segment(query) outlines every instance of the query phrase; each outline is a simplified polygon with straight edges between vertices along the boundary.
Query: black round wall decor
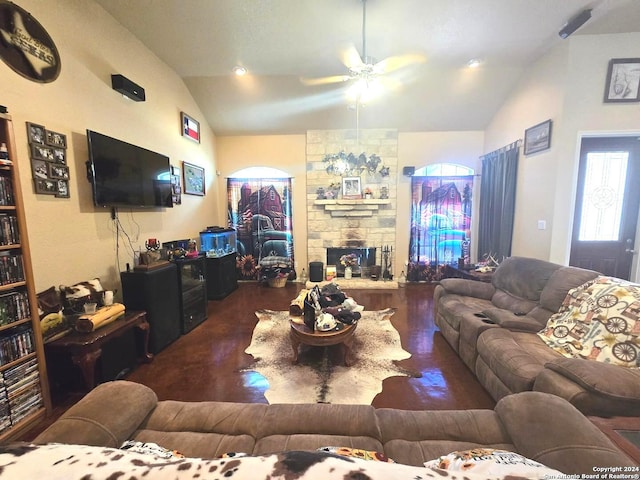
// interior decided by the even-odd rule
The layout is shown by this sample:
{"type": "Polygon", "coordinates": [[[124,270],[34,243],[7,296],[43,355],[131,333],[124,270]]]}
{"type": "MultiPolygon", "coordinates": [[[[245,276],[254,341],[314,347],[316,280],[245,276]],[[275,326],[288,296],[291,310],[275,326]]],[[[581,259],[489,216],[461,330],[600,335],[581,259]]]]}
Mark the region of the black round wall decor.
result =
{"type": "Polygon", "coordinates": [[[60,57],[54,42],[41,24],[28,12],[19,6],[9,1],[0,0],[0,56],[7,65],[19,74],[33,81],[41,83],[48,83],[53,81],[58,77],[61,67],[60,57]]]}

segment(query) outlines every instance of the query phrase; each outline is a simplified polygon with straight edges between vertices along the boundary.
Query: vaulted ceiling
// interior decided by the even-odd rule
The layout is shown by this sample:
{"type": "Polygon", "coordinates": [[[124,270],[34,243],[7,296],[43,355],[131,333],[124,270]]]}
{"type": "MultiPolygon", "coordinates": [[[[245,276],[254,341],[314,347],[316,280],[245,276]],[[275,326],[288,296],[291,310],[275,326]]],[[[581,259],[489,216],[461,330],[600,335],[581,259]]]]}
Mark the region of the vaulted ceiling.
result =
{"type": "Polygon", "coordinates": [[[302,133],[309,129],[353,128],[357,124],[362,128],[396,128],[403,131],[483,130],[514,87],[528,65],[564,41],[558,34],[567,21],[586,8],[592,8],[592,18],[572,35],[640,32],[640,0],[366,0],[366,54],[380,60],[396,55],[418,54],[425,60],[383,75],[387,81],[383,94],[356,111],[345,93],[351,82],[306,86],[300,79],[348,74],[342,60],[350,47],[363,54],[363,0],[117,0],[95,0],[182,77],[206,118],[198,120],[208,123],[217,135],[302,133]],[[231,71],[236,64],[247,68],[248,74],[240,78],[231,71]],[[466,65],[471,58],[481,58],[482,64],[473,70],[466,65]]]}

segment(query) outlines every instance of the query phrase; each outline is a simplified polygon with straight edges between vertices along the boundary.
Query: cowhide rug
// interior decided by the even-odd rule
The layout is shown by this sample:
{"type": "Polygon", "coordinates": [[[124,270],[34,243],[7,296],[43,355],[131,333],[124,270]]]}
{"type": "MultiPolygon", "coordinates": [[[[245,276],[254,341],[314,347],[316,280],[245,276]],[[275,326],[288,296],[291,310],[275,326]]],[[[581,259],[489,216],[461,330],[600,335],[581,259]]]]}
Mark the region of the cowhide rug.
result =
{"type": "Polygon", "coordinates": [[[353,366],[347,367],[343,365],[343,351],[341,345],[326,347],[313,347],[301,345],[298,365],[292,364],[293,352],[289,335],[290,327],[288,311],[258,310],[256,314],[258,321],[253,333],[251,343],[245,352],[255,357],[255,364],[244,371],[255,371],[265,377],[270,386],[264,395],[269,403],[311,403],[370,404],[378,393],[382,391],[382,380],[392,376],[412,376],[409,372],[397,366],[394,361],[410,358],[411,354],[402,349],[399,334],[390,321],[394,308],[378,311],[363,311],[357,327],[352,349],[353,366]]]}

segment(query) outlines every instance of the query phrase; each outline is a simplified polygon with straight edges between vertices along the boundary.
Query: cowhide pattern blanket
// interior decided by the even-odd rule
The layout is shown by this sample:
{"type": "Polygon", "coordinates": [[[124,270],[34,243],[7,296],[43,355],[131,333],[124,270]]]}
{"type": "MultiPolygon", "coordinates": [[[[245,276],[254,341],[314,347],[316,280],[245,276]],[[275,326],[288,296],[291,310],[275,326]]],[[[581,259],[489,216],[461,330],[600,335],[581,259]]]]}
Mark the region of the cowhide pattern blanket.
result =
{"type": "MultiPolygon", "coordinates": [[[[271,455],[213,459],[179,458],[164,458],[111,448],[80,445],[49,444],[45,445],[11,444],[0,447],[0,479],[33,480],[37,479],[58,480],[184,480],[188,479],[211,480],[312,480],[329,480],[333,479],[354,480],[397,480],[456,479],[465,478],[471,480],[501,479],[505,477],[477,475],[396,464],[363,460],[324,452],[292,451],[271,455]]],[[[511,480],[518,477],[509,476],[511,480]]]]}

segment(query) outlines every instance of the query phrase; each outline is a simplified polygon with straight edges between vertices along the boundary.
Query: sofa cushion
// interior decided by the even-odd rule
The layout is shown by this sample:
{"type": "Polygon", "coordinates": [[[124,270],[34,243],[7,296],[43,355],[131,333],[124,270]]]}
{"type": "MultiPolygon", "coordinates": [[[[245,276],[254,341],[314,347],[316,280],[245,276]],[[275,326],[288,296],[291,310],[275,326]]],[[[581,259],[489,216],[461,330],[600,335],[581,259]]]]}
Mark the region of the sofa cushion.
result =
{"type": "Polygon", "coordinates": [[[637,320],[640,313],[640,286],[615,278],[599,276],[594,280],[572,289],[568,292],[560,310],[550,318],[545,328],[538,335],[548,346],[567,358],[585,358],[625,367],[640,368],[640,321],[637,320]]]}
{"type": "Polygon", "coordinates": [[[490,410],[470,410],[448,411],[444,416],[442,411],[406,411],[388,408],[378,408],[376,414],[382,435],[385,453],[399,463],[414,465],[423,465],[423,463],[455,450],[463,450],[481,447],[512,449],[511,442],[496,414],[490,410]]]}
{"type": "Polygon", "coordinates": [[[456,331],[460,331],[460,323],[465,314],[480,312],[488,308],[492,305],[488,300],[484,300],[472,297],[464,297],[457,295],[448,295],[440,300],[439,316],[446,322],[453,327],[456,331]]]}
{"type": "Polygon", "coordinates": [[[640,370],[619,368],[618,366],[604,363],[595,363],[589,360],[568,358],[559,358],[544,365],[545,366],[578,384],[586,390],[598,393],[611,398],[629,400],[635,400],[638,404],[638,411],[640,411],[640,370]]]}
{"type": "Polygon", "coordinates": [[[599,274],[595,271],[572,267],[561,267],[552,273],[540,296],[540,306],[554,313],[559,311],[569,290],[577,287],[596,278],[599,274]]]}
{"type": "Polygon", "coordinates": [[[497,269],[492,279],[492,284],[498,289],[509,293],[511,296],[537,303],[546,284],[554,272],[562,266],[538,259],[531,258],[517,257],[513,256],[504,260],[497,269]]]}
{"type": "Polygon", "coordinates": [[[545,363],[559,357],[557,353],[547,347],[545,343],[541,341],[535,333],[514,332],[501,328],[487,329],[479,335],[477,346],[478,354],[489,368],[512,393],[532,390],[535,379],[539,372],[543,370],[545,363]]]}

